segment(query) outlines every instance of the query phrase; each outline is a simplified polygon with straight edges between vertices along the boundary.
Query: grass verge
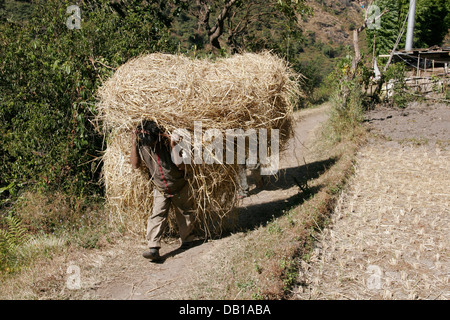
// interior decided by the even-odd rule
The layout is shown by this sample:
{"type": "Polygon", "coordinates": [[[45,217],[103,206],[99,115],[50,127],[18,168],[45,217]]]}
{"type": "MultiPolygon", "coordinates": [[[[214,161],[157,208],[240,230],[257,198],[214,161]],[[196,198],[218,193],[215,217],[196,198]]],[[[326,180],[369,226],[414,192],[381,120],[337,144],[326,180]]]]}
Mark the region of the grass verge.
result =
{"type": "Polygon", "coordinates": [[[69,252],[76,250],[88,250],[101,248],[113,242],[117,232],[108,222],[107,212],[103,207],[101,199],[75,197],[58,192],[46,193],[33,191],[35,192],[25,192],[15,201],[14,206],[0,214],[0,299],[40,299],[45,297],[50,281],[42,281],[41,276],[45,274],[50,274],[49,270],[56,260],[65,258],[69,252]]]}

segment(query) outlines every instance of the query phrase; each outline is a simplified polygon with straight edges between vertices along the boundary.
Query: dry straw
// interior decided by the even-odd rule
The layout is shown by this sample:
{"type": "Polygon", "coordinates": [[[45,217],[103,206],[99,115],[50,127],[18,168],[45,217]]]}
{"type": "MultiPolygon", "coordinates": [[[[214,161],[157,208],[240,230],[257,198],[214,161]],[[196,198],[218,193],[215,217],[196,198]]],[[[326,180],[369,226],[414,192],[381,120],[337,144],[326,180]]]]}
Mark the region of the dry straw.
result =
{"type": "MultiPolygon", "coordinates": [[[[279,129],[281,151],[292,133],[293,110],[300,95],[300,76],[292,71],[285,61],[268,52],[258,54],[248,53],[215,60],[189,58],[185,56],[156,53],[135,58],[118,68],[114,75],[99,89],[99,118],[108,137],[103,169],[107,200],[114,217],[137,231],[142,231],[152,206],[152,187],[145,169],[133,170],[129,161],[131,144],[130,133],[142,120],[153,120],[170,134],[176,129],[184,129],[194,133],[194,122],[201,121],[203,129],[217,129],[225,136],[226,129],[267,129],[270,137],[271,129],[279,129]]],[[[196,202],[196,220],[199,228],[213,236],[223,231],[225,225],[230,225],[236,203],[236,164],[192,164],[187,167],[187,177],[196,202]]],[[[171,232],[177,229],[171,220],[171,232]]]]}

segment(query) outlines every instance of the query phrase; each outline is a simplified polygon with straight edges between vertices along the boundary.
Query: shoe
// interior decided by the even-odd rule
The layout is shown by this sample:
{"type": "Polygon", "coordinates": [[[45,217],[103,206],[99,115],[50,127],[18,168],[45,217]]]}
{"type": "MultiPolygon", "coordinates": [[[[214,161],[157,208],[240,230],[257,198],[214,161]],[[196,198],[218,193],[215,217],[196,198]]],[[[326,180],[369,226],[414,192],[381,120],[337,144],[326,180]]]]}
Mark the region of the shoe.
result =
{"type": "Polygon", "coordinates": [[[150,248],[149,250],[144,252],[143,255],[144,258],[149,259],[153,261],[159,260],[161,258],[159,254],[159,248],[150,248]]]}
{"type": "Polygon", "coordinates": [[[246,192],[239,192],[237,198],[239,199],[243,199],[247,197],[248,197],[248,193],[246,192]]]}

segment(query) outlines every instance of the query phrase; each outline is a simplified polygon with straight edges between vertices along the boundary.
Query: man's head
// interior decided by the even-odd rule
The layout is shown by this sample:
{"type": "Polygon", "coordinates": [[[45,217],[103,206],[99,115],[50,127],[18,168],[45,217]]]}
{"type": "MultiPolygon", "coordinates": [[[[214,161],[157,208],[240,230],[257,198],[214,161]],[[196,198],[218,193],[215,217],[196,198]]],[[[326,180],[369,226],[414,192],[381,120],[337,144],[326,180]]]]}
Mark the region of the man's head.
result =
{"type": "Polygon", "coordinates": [[[142,144],[144,145],[148,145],[152,146],[158,141],[161,130],[154,121],[145,120],[140,124],[137,127],[137,133],[138,141],[142,144]]]}

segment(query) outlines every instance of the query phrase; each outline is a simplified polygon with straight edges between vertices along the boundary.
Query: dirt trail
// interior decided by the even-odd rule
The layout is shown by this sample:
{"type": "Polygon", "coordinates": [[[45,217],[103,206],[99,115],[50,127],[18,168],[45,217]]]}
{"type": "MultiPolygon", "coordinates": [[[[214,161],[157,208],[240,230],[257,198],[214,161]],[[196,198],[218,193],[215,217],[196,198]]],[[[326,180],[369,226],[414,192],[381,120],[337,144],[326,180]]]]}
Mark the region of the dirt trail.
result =
{"type": "MultiPolygon", "coordinates": [[[[141,257],[141,253],[146,249],[145,242],[135,243],[133,239],[126,239],[121,243],[107,251],[101,251],[84,258],[82,262],[72,261],[82,267],[81,273],[84,289],[83,298],[108,299],[174,299],[173,293],[174,289],[180,291],[189,278],[192,271],[204,267],[202,258],[226,244],[228,238],[224,237],[218,240],[200,241],[191,249],[184,251],[178,250],[179,244],[177,240],[171,243],[163,243],[161,254],[165,260],[161,263],[153,263],[141,257]]],[[[287,205],[288,199],[298,193],[298,186],[295,180],[303,177],[294,178],[289,170],[302,165],[308,162],[308,151],[306,145],[313,137],[313,133],[327,118],[328,105],[324,105],[318,108],[305,110],[296,113],[295,137],[291,140],[289,146],[284,155],[280,157],[281,179],[268,181],[264,190],[255,189],[250,176],[249,183],[251,185],[250,196],[244,199],[239,209],[243,218],[241,222],[244,228],[258,225],[271,217],[270,212],[287,205]]]]}

